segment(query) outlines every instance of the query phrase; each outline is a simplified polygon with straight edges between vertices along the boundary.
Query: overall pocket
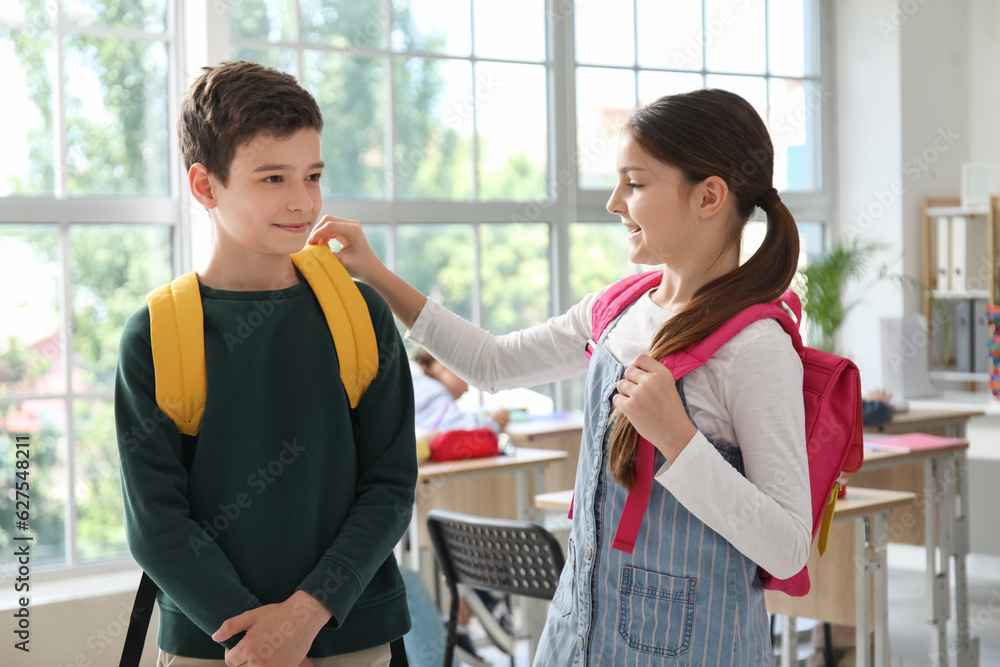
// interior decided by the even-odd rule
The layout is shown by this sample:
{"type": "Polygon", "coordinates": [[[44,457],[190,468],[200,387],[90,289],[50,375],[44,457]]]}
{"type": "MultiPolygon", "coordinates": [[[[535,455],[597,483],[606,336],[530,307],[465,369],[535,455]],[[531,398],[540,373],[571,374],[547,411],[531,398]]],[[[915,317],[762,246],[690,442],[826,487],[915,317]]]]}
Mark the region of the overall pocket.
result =
{"type": "Polygon", "coordinates": [[[647,653],[671,657],[675,657],[684,653],[689,649],[697,602],[697,579],[674,576],[632,567],[622,567],[620,589],[618,633],[630,648],[647,653]]]}
{"type": "Polygon", "coordinates": [[[551,604],[560,615],[565,616],[571,613],[575,594],[576,548],[573,538],[570,537],[567,548],[567,556],[564,567],[561,573],[559,582],[551,604]]]}

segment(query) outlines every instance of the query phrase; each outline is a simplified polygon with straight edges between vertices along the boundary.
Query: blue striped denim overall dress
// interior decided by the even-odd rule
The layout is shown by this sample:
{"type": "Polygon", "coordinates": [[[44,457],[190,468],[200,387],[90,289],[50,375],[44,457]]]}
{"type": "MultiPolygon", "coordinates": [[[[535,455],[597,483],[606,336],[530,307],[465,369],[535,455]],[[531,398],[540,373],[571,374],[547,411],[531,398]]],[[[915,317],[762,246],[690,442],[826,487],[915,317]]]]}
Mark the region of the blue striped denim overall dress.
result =
{"type": "MultiPolygon", "coordinates": [[[[611,429],[607,424],[617,383],[627,369],[609,354],[604,341],[617,320],[608,327],[593,354],[587,380],[588,389],[584,431],[575,487],[572,529],[566,561],[534,660],[535,667],[598,666],[736,665],[754,667],[771,664],[770,635],[762,585],[755,564],[689,512],[662,485],[655,481],[632,555],[610,548],[628,492],[606,474],[606,458],[611,429]]],[[[722,457],[743,474],[742,456],[739,448],[708,438],[722,457]]],[[[659,470],[666,459],[657,451],[654,470],[659,470]]],[[[706,493],[726,493],[725,489],[704,488],[706,493]]],[[[683,379],[677,387],[684,402],[683,379]]]]}

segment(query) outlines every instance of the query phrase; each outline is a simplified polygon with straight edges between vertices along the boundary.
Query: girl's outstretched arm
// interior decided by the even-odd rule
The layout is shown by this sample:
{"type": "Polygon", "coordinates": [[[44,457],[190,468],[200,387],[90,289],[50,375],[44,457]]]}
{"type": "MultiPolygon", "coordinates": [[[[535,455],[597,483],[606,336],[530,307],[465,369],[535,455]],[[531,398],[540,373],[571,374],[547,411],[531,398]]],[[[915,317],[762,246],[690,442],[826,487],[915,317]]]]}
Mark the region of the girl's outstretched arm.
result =
{"type": "Polygon", "coordinates": [[[328,215],[322,218],[308,240],[308,244],[326,244],[335,239],[343,246],[336,254],[341,262],[352,276],[374,287],[389,305],[392,311],[408,329],[412,328],[427,300],[425,296],[387,268],[376,256],[370,246],[362,230],[359,222],[328,215]]]}
{"type": "Polygon", "coordinates": [[[406,337],[424,346],[432,355],[474,387],[489,392],[536,385],[572,377],[586,371],[588,363],[584,350],[591,333],[591,310],[599,293],[590,294],[564,314],[550,319],[544,324],[498,336],[492,334],[450,312],[409,285],[380,262],[370,247],[358,222],[326,215],[308,239],[310,244],[324,244],[336,238],[343,248],[336,254],[350,274],[376,289],[408,330],[406,337]]]}

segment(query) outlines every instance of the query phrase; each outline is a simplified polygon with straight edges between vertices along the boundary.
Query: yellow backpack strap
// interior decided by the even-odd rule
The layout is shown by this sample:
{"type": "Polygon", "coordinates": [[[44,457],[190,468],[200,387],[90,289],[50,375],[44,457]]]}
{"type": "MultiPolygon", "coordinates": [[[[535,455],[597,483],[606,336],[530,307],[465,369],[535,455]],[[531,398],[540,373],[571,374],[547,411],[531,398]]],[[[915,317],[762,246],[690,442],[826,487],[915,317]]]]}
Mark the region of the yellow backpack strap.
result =
{"type": "Polygon", "coordinates": [[[356,407],[362,395],[377,374],[379,365],[377,342],[368,307],[357,286],[332,250],[324,245],[307,245],[304,249],[291,255],[292,261],[307,279],[323,310],[336,348],[342,381],[347,391],[351,407],[356,407]]]}
{"type": "Polygon", "coordinates": [[[196,273],[191,271],[149,293],[147,297],[150,319],[150,334],[154,367],[156,400],[159,407],[176,425],[181,434],[195,435],[199,432],[207,394],[203,314],[199,285],[196,273]]]}
{"type": "Polygon", "coordinates": [[[836,481],[834,485],[829,499],[825,507],[818,536],[818,551],[821,557],[825,553],[828,543],[830,529],[834,515],[837,498],[841,487],[840,481],[836,481]]]}

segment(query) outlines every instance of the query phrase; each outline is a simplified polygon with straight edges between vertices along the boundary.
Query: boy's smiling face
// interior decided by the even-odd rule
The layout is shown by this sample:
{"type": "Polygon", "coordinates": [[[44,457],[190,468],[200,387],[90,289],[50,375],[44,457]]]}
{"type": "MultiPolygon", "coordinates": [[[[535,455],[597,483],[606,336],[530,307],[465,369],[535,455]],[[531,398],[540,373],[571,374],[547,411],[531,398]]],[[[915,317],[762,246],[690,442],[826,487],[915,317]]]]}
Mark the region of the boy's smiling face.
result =
{"type": "MultiPolygon", "coordinates": [[[[200,202],[211,209],[216,231],[216,245],[251,255],[287,255],[302,249],[321,211],[323,201],[319,183],[323,168],[320,135],[314,128],[302,128],[285,138],[261,133],[238,148],[231,163],[228,182],[224,187],[212,173],[192,177],[192,188],[200,202]],[[211,194],[206,197],[205,186],[209,186],[211,194]]],[[[191,170],[204,169],[202,165],[193,165],[191,170]]]]}

